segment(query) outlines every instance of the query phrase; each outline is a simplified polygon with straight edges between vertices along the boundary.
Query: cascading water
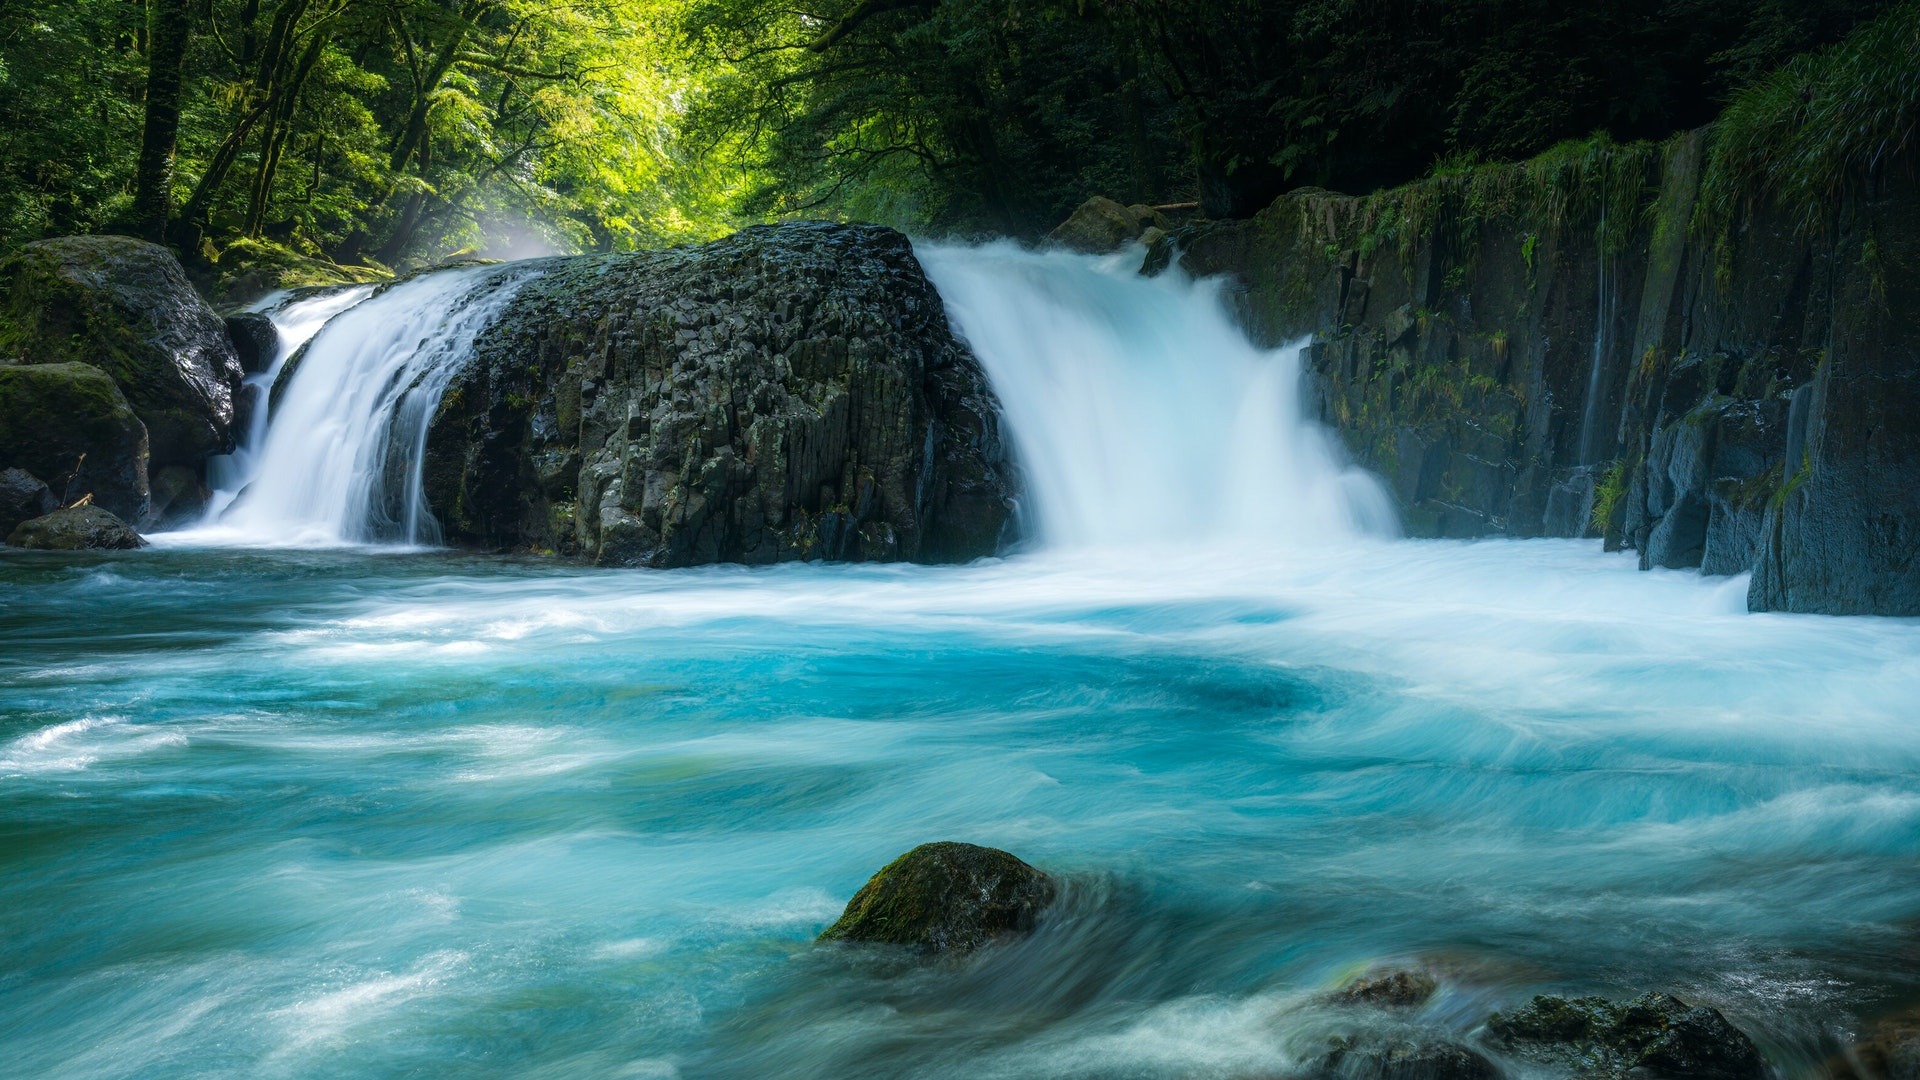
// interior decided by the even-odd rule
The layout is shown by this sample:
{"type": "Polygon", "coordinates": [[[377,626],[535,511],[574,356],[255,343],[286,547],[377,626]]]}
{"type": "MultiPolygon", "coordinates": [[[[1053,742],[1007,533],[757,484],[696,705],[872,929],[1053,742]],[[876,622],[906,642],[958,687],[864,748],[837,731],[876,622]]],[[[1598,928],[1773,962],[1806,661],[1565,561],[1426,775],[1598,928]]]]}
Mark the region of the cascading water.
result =
{"type": "MultiPolygon", "coordinates": [[[[358,543],[433,544],[440,533],[420,491],[420,467],[429,420],[451,378],[471,353],[475,339],[512,297],[529,271],[510,265],[459,269],[416,278],[334,313],[308,342],[261,436],[226,472],[217,523],[189,533],[187,539],[287,546],[323,546],[358,543]]],[[[275,318],[284,335],[296,336],[302,322],[321,313],[300,305],[275,318]]]]}
{"type": "Polygon", "coordinates": [[[1302,342],[1275,351],[1255,348],[1231,319],[1216,284],[1171,273],[1147,280],[1120,262],[1060,253],[1034,253],[1007,244],[968,248],[922,245],[917,252],[959,332],[977,353],[1000,399],[1029,490],[1029,515],[1043,542],[1079,547],[1197,543],[1301,545],[1394,533],[1396,517],[1374,478],[1342,463],[1325,430],[1305,419],[1300,398],[1302,342]]]}
{"type": "Polygon", "coordinates": [[[214,493],[203,525],[216,523],[239,494],[246,488],[258,470],[260,449],[265,440],[269,424],[268,400],[273,386],[289,360],[318,333],[331,318],[365,300],[373,291],[373,286],[360,286],[333,291],[302,300],[285,291],[274,293],[249,309],[269,316],[278,334],[276,357],[263,371],[247,378],[246,382],[256,396],[249,426],[234,454],[212,457],[208,463],[208,482],[214,493]]]}

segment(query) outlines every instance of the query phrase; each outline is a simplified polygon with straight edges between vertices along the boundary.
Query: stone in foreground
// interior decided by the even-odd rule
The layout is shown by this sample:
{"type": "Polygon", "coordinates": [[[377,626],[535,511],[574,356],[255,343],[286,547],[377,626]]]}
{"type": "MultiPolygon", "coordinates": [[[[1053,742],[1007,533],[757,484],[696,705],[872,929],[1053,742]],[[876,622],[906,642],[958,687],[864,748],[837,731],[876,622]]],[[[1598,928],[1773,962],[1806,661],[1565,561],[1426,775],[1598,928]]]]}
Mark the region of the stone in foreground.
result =
{"type": "Polygon", "coordinates": [[[1337,1040],[1337,1045],[1319,1063],[1310,1075],[1318,1080],[1498,1080],[1500,1073],[1486,1057],[1467,1048],[1446,1042],[1394,1038],[1382,1040],[1337,1040]]]}
{"type": "Polygon", "coordinates": [[[1752,1040],[1711,1007],[1693,1007],[1664,993],[1649,993],[1621,1005],[1599,997],[1571,998],[1540,996],[1512,1013],[1497,1013],[1486,1022],[1488,1031],[1496,1043],[1524,1058],[1555,1063],[1578,1063],[1583,1076],[1648,1076],[1673,1080],[1762,1080],[1767,1075],[1764,1063],[1752,1040]]]}
{"type": "Polygon", "coordinates": [[[7,537],[9,546],[46,550],[123,550],[143,547],[146,543],[133,528],[101,507],[87,505],[61,509],[23,523],[7,537]]]}
{"type": "Polygon", "coordinates": [[[1004,935],[1028,932],[1058,892],[1051,877],[1005,851],[956,842],[937,842],[917,846],[875,874],[851,900],[841,918],[820,935],[822,941],[851,941],[917,946],[929,951],[968,951],[1004,935]]]}
{"type": "Polygon", "coordinates": [[[1402,970],[1385,973],[1377,972],[1364,975],[1345,984],[1334,995],[1334,1000],[1342,1004],[1366,1005],[1387,1008],[1415,1008],[1427,1002],[1437,992],[1437,984],[1434,978],[1423,972],[1402,970]]]}

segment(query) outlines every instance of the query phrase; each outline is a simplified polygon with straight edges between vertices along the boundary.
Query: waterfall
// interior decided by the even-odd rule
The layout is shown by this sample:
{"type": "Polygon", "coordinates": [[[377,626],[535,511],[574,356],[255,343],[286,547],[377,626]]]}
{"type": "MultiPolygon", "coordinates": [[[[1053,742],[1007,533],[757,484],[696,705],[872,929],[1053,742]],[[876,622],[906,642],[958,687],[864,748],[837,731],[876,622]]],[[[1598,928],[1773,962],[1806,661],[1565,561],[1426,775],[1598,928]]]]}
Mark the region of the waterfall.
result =
{"type": "Polygon", "coordinates": [[[920,246],[916,252],[945,302],[950,320],[980,359],[998,396],[1025,480],[1028,524],[1045,544],[1077,547],[1209,543],[1291,546],[1391,534],[1398,528],[1389,498],[1374,477],[1347,465],[1325,429],[1307,419],[1301,399],[1303,341],[1270,351],[1252,345],[1228,312],[1217,281],[1193,281],[1175,272],[1143,279],[1122,259],[1099,260],[1065,253],[1035,253],[1000,243],[983,247],[920,246]]]}
{"type": "Polygon", "coordinates": [[[214,520],[189,534],[193,539],[267,545],[316,546],[361,543],[433,544],[440,532],[423,498],[420,473],[428,424],[448,383],[471,353],[476,338],[512,297],[529,271],[510,265],[465,268],[425,275],[395,286],[371,298],[341,296],[332,304],[289,304],[269,313],[291,346],[263,380],[269,388],[285,363],[295,365],[264,428],[218,472],[214,520]],[[311,338],[296,356],[302,334],[311,338]]]}

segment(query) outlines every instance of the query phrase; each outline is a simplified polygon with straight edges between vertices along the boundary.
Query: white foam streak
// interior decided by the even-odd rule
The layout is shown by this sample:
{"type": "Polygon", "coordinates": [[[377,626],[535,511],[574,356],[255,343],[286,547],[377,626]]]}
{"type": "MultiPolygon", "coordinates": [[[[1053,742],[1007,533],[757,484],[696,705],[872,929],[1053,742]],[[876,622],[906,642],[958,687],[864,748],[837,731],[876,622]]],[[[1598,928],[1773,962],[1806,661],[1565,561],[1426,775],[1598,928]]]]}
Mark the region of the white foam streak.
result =
{"type": "Polygon", "coordinates": [[[1323,428],[1304,419],[1300,398],[1302,342],[1274,351],[1256,349],[1230,318],[1216,282],[1195,282],[1175,272],[1147,280],[1123,265],[1064,253],[1036,253],[1002,244],[970,248],[921,245],[916,252],[939,290],[957,332],[970,344],[990,376],[1018,451],[1037,532],[1047,543],[1082,548],[1199,541],[1287,546],[1333,543],[1395,531],[1392,507],[1376,481],[1344,464],[1323,428]]]}

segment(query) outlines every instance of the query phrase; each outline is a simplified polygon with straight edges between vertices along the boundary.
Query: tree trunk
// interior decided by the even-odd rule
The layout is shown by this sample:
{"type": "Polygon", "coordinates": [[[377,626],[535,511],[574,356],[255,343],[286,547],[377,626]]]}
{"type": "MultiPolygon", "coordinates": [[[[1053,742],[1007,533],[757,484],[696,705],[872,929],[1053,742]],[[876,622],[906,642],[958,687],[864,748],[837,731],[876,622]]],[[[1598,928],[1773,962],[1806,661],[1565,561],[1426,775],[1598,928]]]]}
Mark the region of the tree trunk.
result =
{"type": "Polygon", "coordinates": [[[150,29],[144,127],[137,167],[133,213],[140,235],[156,242],[163,241],[172,210],[172,181],[179,131],[184,63],[191,32],[190,0],[149,0],[150,29]]]}

